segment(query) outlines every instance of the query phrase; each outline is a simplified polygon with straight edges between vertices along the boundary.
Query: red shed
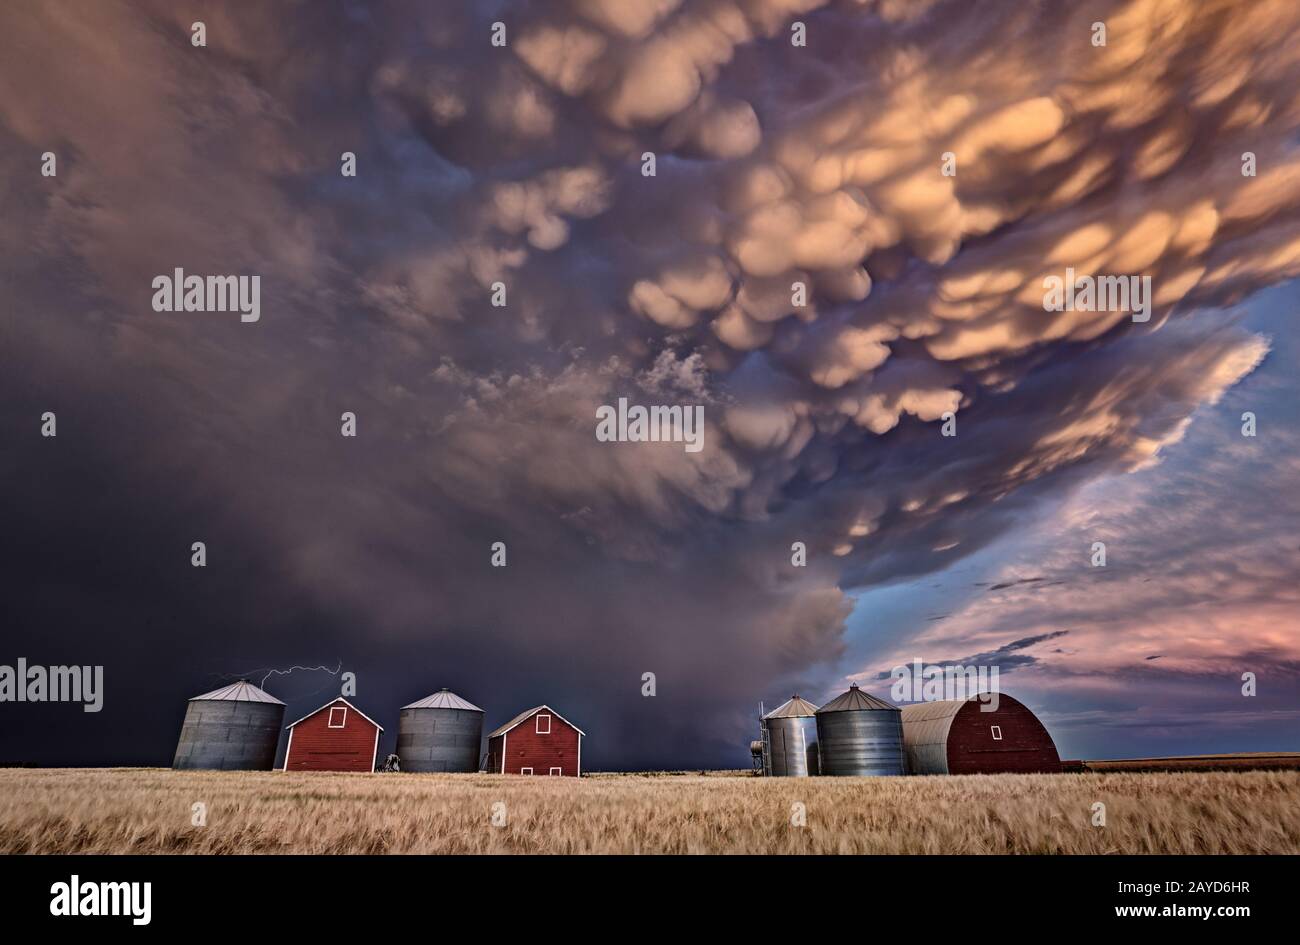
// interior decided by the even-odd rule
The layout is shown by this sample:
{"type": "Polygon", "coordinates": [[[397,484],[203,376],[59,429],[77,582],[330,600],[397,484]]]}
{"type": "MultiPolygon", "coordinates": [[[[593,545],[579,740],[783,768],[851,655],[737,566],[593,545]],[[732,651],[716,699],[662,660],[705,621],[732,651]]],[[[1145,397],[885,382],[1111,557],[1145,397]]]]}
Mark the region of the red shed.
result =
{"type": "Polygon", "coordinates": [[[545,704],[525,711],[489,734],[486,771],[493,773],[579,777],[581,772],[581,739],[586,734],[545,704]]]}
{"type": "Polygon", "coordinates": [[[986,711],[978,696],[963,700],[937,701],[904,706],[902,710],[903,741],[910,774],[1038,773],[1059,773],[1062,769],[1058,753],[1050,734],[1030,709],[1004,693],[999,693],[996,711],[986,711]]]}
{"type": "Polygon", "coordinates": [[[351,771],[372,772],[375,767],[379,735],[384,729],[341,696],[288,726],[289,736],[283,771],[351,771]]]}

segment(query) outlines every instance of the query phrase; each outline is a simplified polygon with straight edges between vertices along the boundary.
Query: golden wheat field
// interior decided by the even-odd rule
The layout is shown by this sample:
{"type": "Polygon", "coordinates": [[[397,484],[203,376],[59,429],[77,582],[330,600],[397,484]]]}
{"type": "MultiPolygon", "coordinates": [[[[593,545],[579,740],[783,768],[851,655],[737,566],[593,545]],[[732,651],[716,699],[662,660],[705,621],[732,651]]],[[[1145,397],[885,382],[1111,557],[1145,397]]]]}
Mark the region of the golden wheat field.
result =
{"type": "Polygon", "coordinates": [[[1144,773],[881,778],[767,779],[743,776],[659,775],[599,775],[578,780],[481,775],[354,774],[174,771],[165,769],[0,769],[0,853],[647,853],[1174,853],[1295,853],[1300,850],[1300,772],[1144,773]],[[1092,826],[1093,804],[1105,803],[1106,826],[1092,826]],[[195,804],[205,805],[206,825],[194,826],[195,804]],[[797,826],[801,804],[807,824],[797,826]]]}

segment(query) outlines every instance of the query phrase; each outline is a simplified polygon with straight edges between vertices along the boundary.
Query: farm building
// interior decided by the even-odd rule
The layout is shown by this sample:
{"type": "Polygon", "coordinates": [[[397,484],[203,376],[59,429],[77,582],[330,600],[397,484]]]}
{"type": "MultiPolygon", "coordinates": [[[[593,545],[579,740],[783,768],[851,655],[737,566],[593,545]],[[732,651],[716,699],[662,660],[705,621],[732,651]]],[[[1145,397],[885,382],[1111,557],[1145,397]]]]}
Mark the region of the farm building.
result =
{"type": "Polygon", "coordinates": [[[289,736],[284,765],[285,771],[333,771],[370,772],[374,770],[379,736],[383,728],[342,697],[335,699],[288,726],[289,736]]]}
{"type": "Polygon", "coordinates": [[[819,774],[816,715],[817,707],[795,694],[790,700],[763,716],[762,723],[766,755],[764,774],[771,776],[805,777],[819,774]]]}
{"type": "Polygon", "coordinates": [[[579,777],[581,773],[581,740],[586,734],[545,704],[525,711],[489,734],[486,772],[493,773],[579,777]]]}
{"type": "Polygon", "coordinates": [[[864,692],[854,682],[849,689],[816,711],[817,744],[820,774],[824,776],[877,776],[902,775],[906,773],[900,708],[864,692]]]}
{"type": "Polygon", "coordinates": [[[446,689],[442,690],[402,708],[399,721],[397,748],[402,770],[410,772],[476,772],[479,768],[484,711],[446,689]]]}
{"type": "Polygon", "coordinates": [[[903,741],[910,774],[1055,773],[1061,772],[1061,762],[1052,738],[1038,718],[1022,703],[1003,693],[998,695],[997,710],[987,712],[976,695],[968,699],[920,703],[906,706],[902,710],[903,741]]]}
{"type": "Polygon", "coordinates": [[[189,699],[173,762],[173,769],[268,770],[273,768],[285,707],[284,703],[245,680],[189,699]]]}

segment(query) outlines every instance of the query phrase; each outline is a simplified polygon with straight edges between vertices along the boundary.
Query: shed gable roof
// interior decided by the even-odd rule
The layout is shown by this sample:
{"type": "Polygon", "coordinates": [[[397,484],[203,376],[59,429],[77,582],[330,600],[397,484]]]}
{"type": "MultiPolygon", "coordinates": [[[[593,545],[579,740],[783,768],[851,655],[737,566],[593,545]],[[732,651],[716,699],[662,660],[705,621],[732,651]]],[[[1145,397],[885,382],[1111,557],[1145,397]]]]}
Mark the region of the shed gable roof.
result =
{"type": "Polygon", "coordinates": [[[487,735],[489,739],[506,733],[539,712],[545,710],[585,737],[586,733],[547,705],[543,704],[533,708],[526,710],[487,735]]]}
{"type": "Polygon", "coordinates": [[[316,715],[328,708],[340,703],[350,708],[372,725],[382,732],[384,727],[376,722],[355,706],[342,697],[338,697],[323,705],[287,726],[286,729],[291,729],[307,719],[316,715]]]}

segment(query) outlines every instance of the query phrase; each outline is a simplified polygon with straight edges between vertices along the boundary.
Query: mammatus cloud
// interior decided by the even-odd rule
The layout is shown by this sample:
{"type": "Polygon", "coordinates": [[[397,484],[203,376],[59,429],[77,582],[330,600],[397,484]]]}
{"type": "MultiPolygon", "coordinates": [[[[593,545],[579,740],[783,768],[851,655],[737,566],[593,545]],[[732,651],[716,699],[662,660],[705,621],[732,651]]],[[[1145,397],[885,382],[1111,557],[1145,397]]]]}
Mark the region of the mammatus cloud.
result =
{"type": "MultiPolygon", "coordinates": [[[[1295,154],[1300,11],[1290,0],[1116,0],[1089,4],[780,0],[576,0],[542,5],[367,5],[299,15],[289,8],[211,7],[206,49],[189,45],[190,13],[167,3],[20,6],[0,14],[13,53],[0,66],[0,172],[4,185],[8,354],[25,366],[4,378],[14,431],[53,397],[92,461],[132,484],[119,501],[180,517],[218,514],[230,536],[226,561],[262,557],[276,568],[249,575],[227,612],[235,624],[268,595],[341,616],[336,634],[394,690],[452,665],[494,689],[567,699],[604,720],[595,758],[626,764],[617,732],[649,754],[714,757],[734,740],[750,703],[784,680],[820,674],[840,652],[848,589],[930,571],[988,543],[1040,497],[1154,462],[1193,414],[1251,372],[1267,353],[1263,340],[1222,319],[1187,320],[1300,273],[1300,157],[1295,154]],[[161,317],[148,309],[150,278],[173,269],[262,274],[264,317],[255,330],[207,317],[161,317]],[[595,442],[595,408],[624,395],[706,405],[705,450],[595,442]],[[1042,279],[1071,266],[1078,274],[1151,276],[1152,320],[1135,325],[1126,312],[1043,311],[1042,279]],[[340,443],[337,416],[355,410],[361,437],[340,443]],[[659,674],[659,703],[640,699],[642,672],[659,674]],[[38,178],[40,153],[59,154],[58,177],[38,178]],[[508,568],[488,566],[491,542],[508,543],[508,568]],[[339,176],[341,152],[357,154],[357,178],[339,176]],[[808,545],[808,567],[790,566],[794,541],[808,545]],[[508,45],[490,45],[494,19],[506,23],[508,45]],[[943,415],[956,414],[957,437],[940,436],[943,415]],[[1092,44],[1094,21],[1107,24],[1107,45],[1092,44]],[[807,45],[790,44],[795,20],[806,26],[807,45]],[[1242,176],[1244,152],[1256,155],[1257,176],[1242,176]]],[[[314,639],[304,627],[272,630],[306,661],[314,639]]],[[[52,505],[36,475],[12,504],[52,505]]],[[[140,546],[134,579],[149,573],[158,542],[140,546]]],[[[129,577],[101,605],[128,613],[129,577]]]]}

